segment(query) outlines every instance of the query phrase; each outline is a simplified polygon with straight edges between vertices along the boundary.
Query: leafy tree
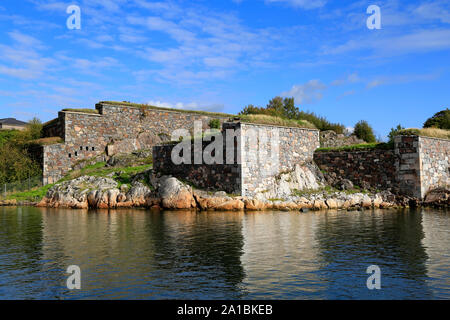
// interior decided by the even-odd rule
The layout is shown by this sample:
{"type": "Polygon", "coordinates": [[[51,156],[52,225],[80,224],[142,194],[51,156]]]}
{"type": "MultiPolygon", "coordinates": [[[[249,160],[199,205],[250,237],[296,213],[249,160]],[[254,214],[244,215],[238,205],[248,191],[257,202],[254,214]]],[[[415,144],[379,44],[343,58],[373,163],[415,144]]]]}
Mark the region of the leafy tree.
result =
{"type": "Polygon", "coordinates": [[[436,113],[424,123],[424,128],[433,128],[431,127],[442,129],[450,129],[450,111],[447,107],[446,109],[436,113]]]}
{"type": "Polygon", "coordinates": [[[376,140],[372,127],[368,124],[368,122],[364,120],[362,120],[355,124],[354,134],[359,138],[369,143],[373,143],[377,141],[376,140]]]}

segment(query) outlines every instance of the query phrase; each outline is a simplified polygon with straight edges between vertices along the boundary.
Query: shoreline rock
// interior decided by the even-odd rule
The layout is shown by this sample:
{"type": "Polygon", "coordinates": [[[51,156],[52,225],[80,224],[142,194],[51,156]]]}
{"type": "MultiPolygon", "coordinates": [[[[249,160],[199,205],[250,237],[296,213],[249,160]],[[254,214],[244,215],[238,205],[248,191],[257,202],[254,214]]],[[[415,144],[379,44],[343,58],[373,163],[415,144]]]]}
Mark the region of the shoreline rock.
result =
{"type": "Polygon", "coordinates": [[[252,198],[228,195],[224,192],[209,192],[195,189],[170,176],[165,176],[158,178],[152,177],[152,187],[136,181],[129,188],[119,188],[116,181],[106,178],[85,176],[55,186],[49,190],[46,196],[36,206],[41,207],[83,209],[148,208],[162,210],[232,211],[254,211],[277,210],[281,211],[336,210],[342,210],[346,211],[376,208],[387,208],[429,206],[449,207],[450,201],[450,190],[441,189],[431,192],[423,202],[410,198],[397,196],[387,191],[369,194],[365,193],[351,193],[344,191],[329,192],[321,191],[301,196],[290,196],[285,199],[264,200],[260,197],[252,198]]]}

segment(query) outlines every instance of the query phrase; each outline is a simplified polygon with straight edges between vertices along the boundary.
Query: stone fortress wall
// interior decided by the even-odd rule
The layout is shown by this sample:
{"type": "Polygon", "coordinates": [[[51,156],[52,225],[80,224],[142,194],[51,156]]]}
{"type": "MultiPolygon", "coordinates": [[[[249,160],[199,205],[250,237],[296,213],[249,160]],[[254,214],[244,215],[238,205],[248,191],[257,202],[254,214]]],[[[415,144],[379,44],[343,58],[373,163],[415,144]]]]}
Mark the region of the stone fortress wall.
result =
{"type": "Polygon", "coordinates": [[[44,137],[60,136],[65,143],[44,146],[42,151],[43,175],[44,184],[55,183],[71,170],[73,166],[81,161],[104,155],[110,156],[119,153],[129,153],[137,150],[150,149],[156,144],[169,140],[170,136],[174,130],[182,128],[193,130],[194,121],[202,121],[204,128],[208,128],[211,119],[219,119],[222,123],[230,118],[225,115],[191,112],[162,110],[155,108],[142,108],[126,105],[106,103],[100,103],[95,106],[99,113],[88,113],[68,111],[61,111],[57,118],[44,127],[44,137]]]}
{"type": "MultiPolygon", "coordinates": [[[[174,165],[171,158],[174,144],[156,146],[153,150],[154,169],[161,174],[169,174],[207,190],[218,190],[249,197],[255,196],[255,194],[269,188],[280,173],[292,171],[296,165],[312,161],[314,152],[319,146],[319,131],[314,129],[295,128],[237,122],[238,123],[224,123],[222,132],[224,144],[222,164],[192,164],[194,152],[191,153],[191,164],[174,165]],[[226,140],[231,134],[235,148],[233,152],[234,158],[233,163],[226,163],[226,140]],[[275,141],[279,141],[276,154],[271,144],[275,141]],[[276,160],[271,155],[277,155],[276,160]]],[[[203,142],[203,150],[211,142],[203,142]]]]}
{"type": "Polygon", "coordinates": [[[387,150],[341,151],[315,152],[314,161],[326,174],[331,172],[339,179],[348,179],[358,186],[368,186],[373,189],[384,190],[388,189],[395,193],[423,199],[430,190],[441,187],[448,188],[450,184],[449,162],[450,156],[450,140],[418,136],[396,136],[394,142],[394,150],[387,150]]]}
{"type": "Polygon", "coordinates": [[[396,193],[423,198],[430,189],[440,187],[448,187],[450,183],[449,164],[450,140],[413,136],[400,136],[395,138],[394,150],[340,151],[314,152],[320,145],[319,130],[235,122],[229,122],[231,115],[182,111],[178,110],[165,110],[158,108],[142,108],[132,105],[102,102],[96,105],[97,114],[69,111],[61,111],[56,119],[44,126],[44,136],[49,137],[58,136],[64,139],[64,143],[43,146],[40,152],[43,169],[44,184],[55,183],[70,171],[72,167],[88,159],[105,157],[120,153],[129,153],[133,151],[153,148],[154,166],[155,171],[164,174],[170,174],[190,182],[202,188],[212,190],[221,190],[231,193],[251,197],[274,184],[279,175],[293,170],[296,165],[314,160],[323,171],[333,172],[338,179],[348,179],[358,186],[368,185],[372,188],[380,190],[389,189],[396,193]],[[204,129],[209,128],[209,122],[214,119],[219,119],[223,128],[226,142],[227,130],[232,130],[236,151],[233,164],[225,164],[174,165],[171,160],[171,151],[175,144],[167,144],[173,131],[182,128],[194,131],[194,121],[201,121],[204,129]],[[279,141],[277,164],[271,157],[273,140],[279,141]],[[262,156],[259,149],[263,145],[268,154],[262,156]]]}

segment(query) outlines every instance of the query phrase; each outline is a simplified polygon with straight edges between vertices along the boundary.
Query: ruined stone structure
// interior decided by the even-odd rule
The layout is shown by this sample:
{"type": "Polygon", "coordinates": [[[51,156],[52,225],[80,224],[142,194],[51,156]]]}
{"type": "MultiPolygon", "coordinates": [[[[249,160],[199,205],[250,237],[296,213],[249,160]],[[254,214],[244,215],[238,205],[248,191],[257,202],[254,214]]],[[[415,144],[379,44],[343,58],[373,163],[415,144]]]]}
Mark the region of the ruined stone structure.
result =
{"type": "Polygon", "coordinates": [[[395,193],[406,195],[422,199],[426,196],[427,192],[435,188],[450,186],[449,162],[450,156],[450,140],[418,136],[395,136],[394,150],[380,150],[376,149],[360,151],[339,151],[315,152],[314,159],[317,165],[326,172],[332,172],[340,179],[350,179],[355,185],[362,186],[366,185],[374,189],[384,190],[389,189],[395,193]]]}
{"type": "Polygon", "coordinates": [[[347,136],[343,134],[339,134],[331,130],[326,130],[328,131],[324,131],[320,132],[320,146],[323,148],[333,148],[352,145],[365,143],[365,141],[363,140],[358,138],[354,135],[347,136]]]}
{"type": "MultiPolygon", "coordinates": [[[[314,152],[319,146],[319,131],[314,129],[275,126],[239,122],[237,123],[223,123],[223,140],[227,141],[232,134],[233,136],[230,140],[236,148],[233,152],[233,163],[226,163],[226,143],[224,143],[223,158],[223,164],[191,164],[183,164],[177,165],[173,164],[171,156],[174,145],[155,146],[153,153],[155,171],[164,174],[170,174],[190,182],[199,187],[212,190],[221,190],[231,193],[251,197],[270,188],[281,173],[293,171],[296,164],[301,164],[312,161],[314,152]],[[276,146],[272,142],[279,142],[276,146]]],[[[203,143],[204,150],[208,143],[203,143]]]]}
{"type": "Polygon", "coordinates": [[[170,136],[174,130],[182,128],[193,130],[194,121],[202,121],[204,128],[208,128],[211,119],[218,119],[222,122],[230,118],[223,114],[196,112],[185,112],[181,110],[166,110],[159,108],[139,106],[127,104],[103,102],[95,106],[97,112],[92,112],[60,111],[58,117],[44,126],[44,137],[61,137],[65,143],[43,146],[41,152],[41,160],[43,167],[43,178],[44,184],[54,183],[63,177],[73,166],[81,161],[100,156],[109,156],[119,153],[127,153],[137,150],[150,149],[155,145],[164,141],[170,140],[170,136]]]}

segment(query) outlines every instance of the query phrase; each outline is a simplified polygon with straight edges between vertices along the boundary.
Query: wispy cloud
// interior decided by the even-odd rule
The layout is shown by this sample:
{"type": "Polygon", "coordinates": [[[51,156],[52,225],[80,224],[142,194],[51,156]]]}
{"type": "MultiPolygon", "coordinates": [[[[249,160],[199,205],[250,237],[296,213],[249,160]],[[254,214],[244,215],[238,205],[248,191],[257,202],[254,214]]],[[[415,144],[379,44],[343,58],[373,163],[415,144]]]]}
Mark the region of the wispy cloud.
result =
{"type": "Polygon", "coordinates": [[[311,9],[315,9],[320,8],[326,5],[327,1],[325,0],[265,0],[266,3],[280,3],[288,5],[295,8],[299,8],[308,10],[311,9]]]}
{"type": "Polygon", "coordinates": [[[198,110],[214,112],[219,112],[223,111],[225,105],[221,104],[217,103],[218,104],[212,104],[208,103],[202,104],[195,102],[186,103],[180,102],[175,103],[165,102],[158,100],[152,100],[148,102],[148,104],[154,106],[168,108],[184,109],[191,110],[198,110]]]}
{"type": "Polygon", "coordinates": [[[380,76],[375,78],[367,82],[366,88],[371,89],[383,85],[394,85],[410,83],[414,82],[431,81],[436,80],[440,77],[440,73],[434,72],[435,73],[419,74],[406,74],[402,75],[380,76]]]}
{"type": "Polygon", "coordinates": [[[295,85],[288,91],[282,93],[281,95],[285,97],[294,97],[296,103],[299,104],[304,104],[302,103],[308,104],[316,102],[322,99],[324,92],[327,88],[327,86],[319,80],[313,79],[303,84],[295,85]]]}

